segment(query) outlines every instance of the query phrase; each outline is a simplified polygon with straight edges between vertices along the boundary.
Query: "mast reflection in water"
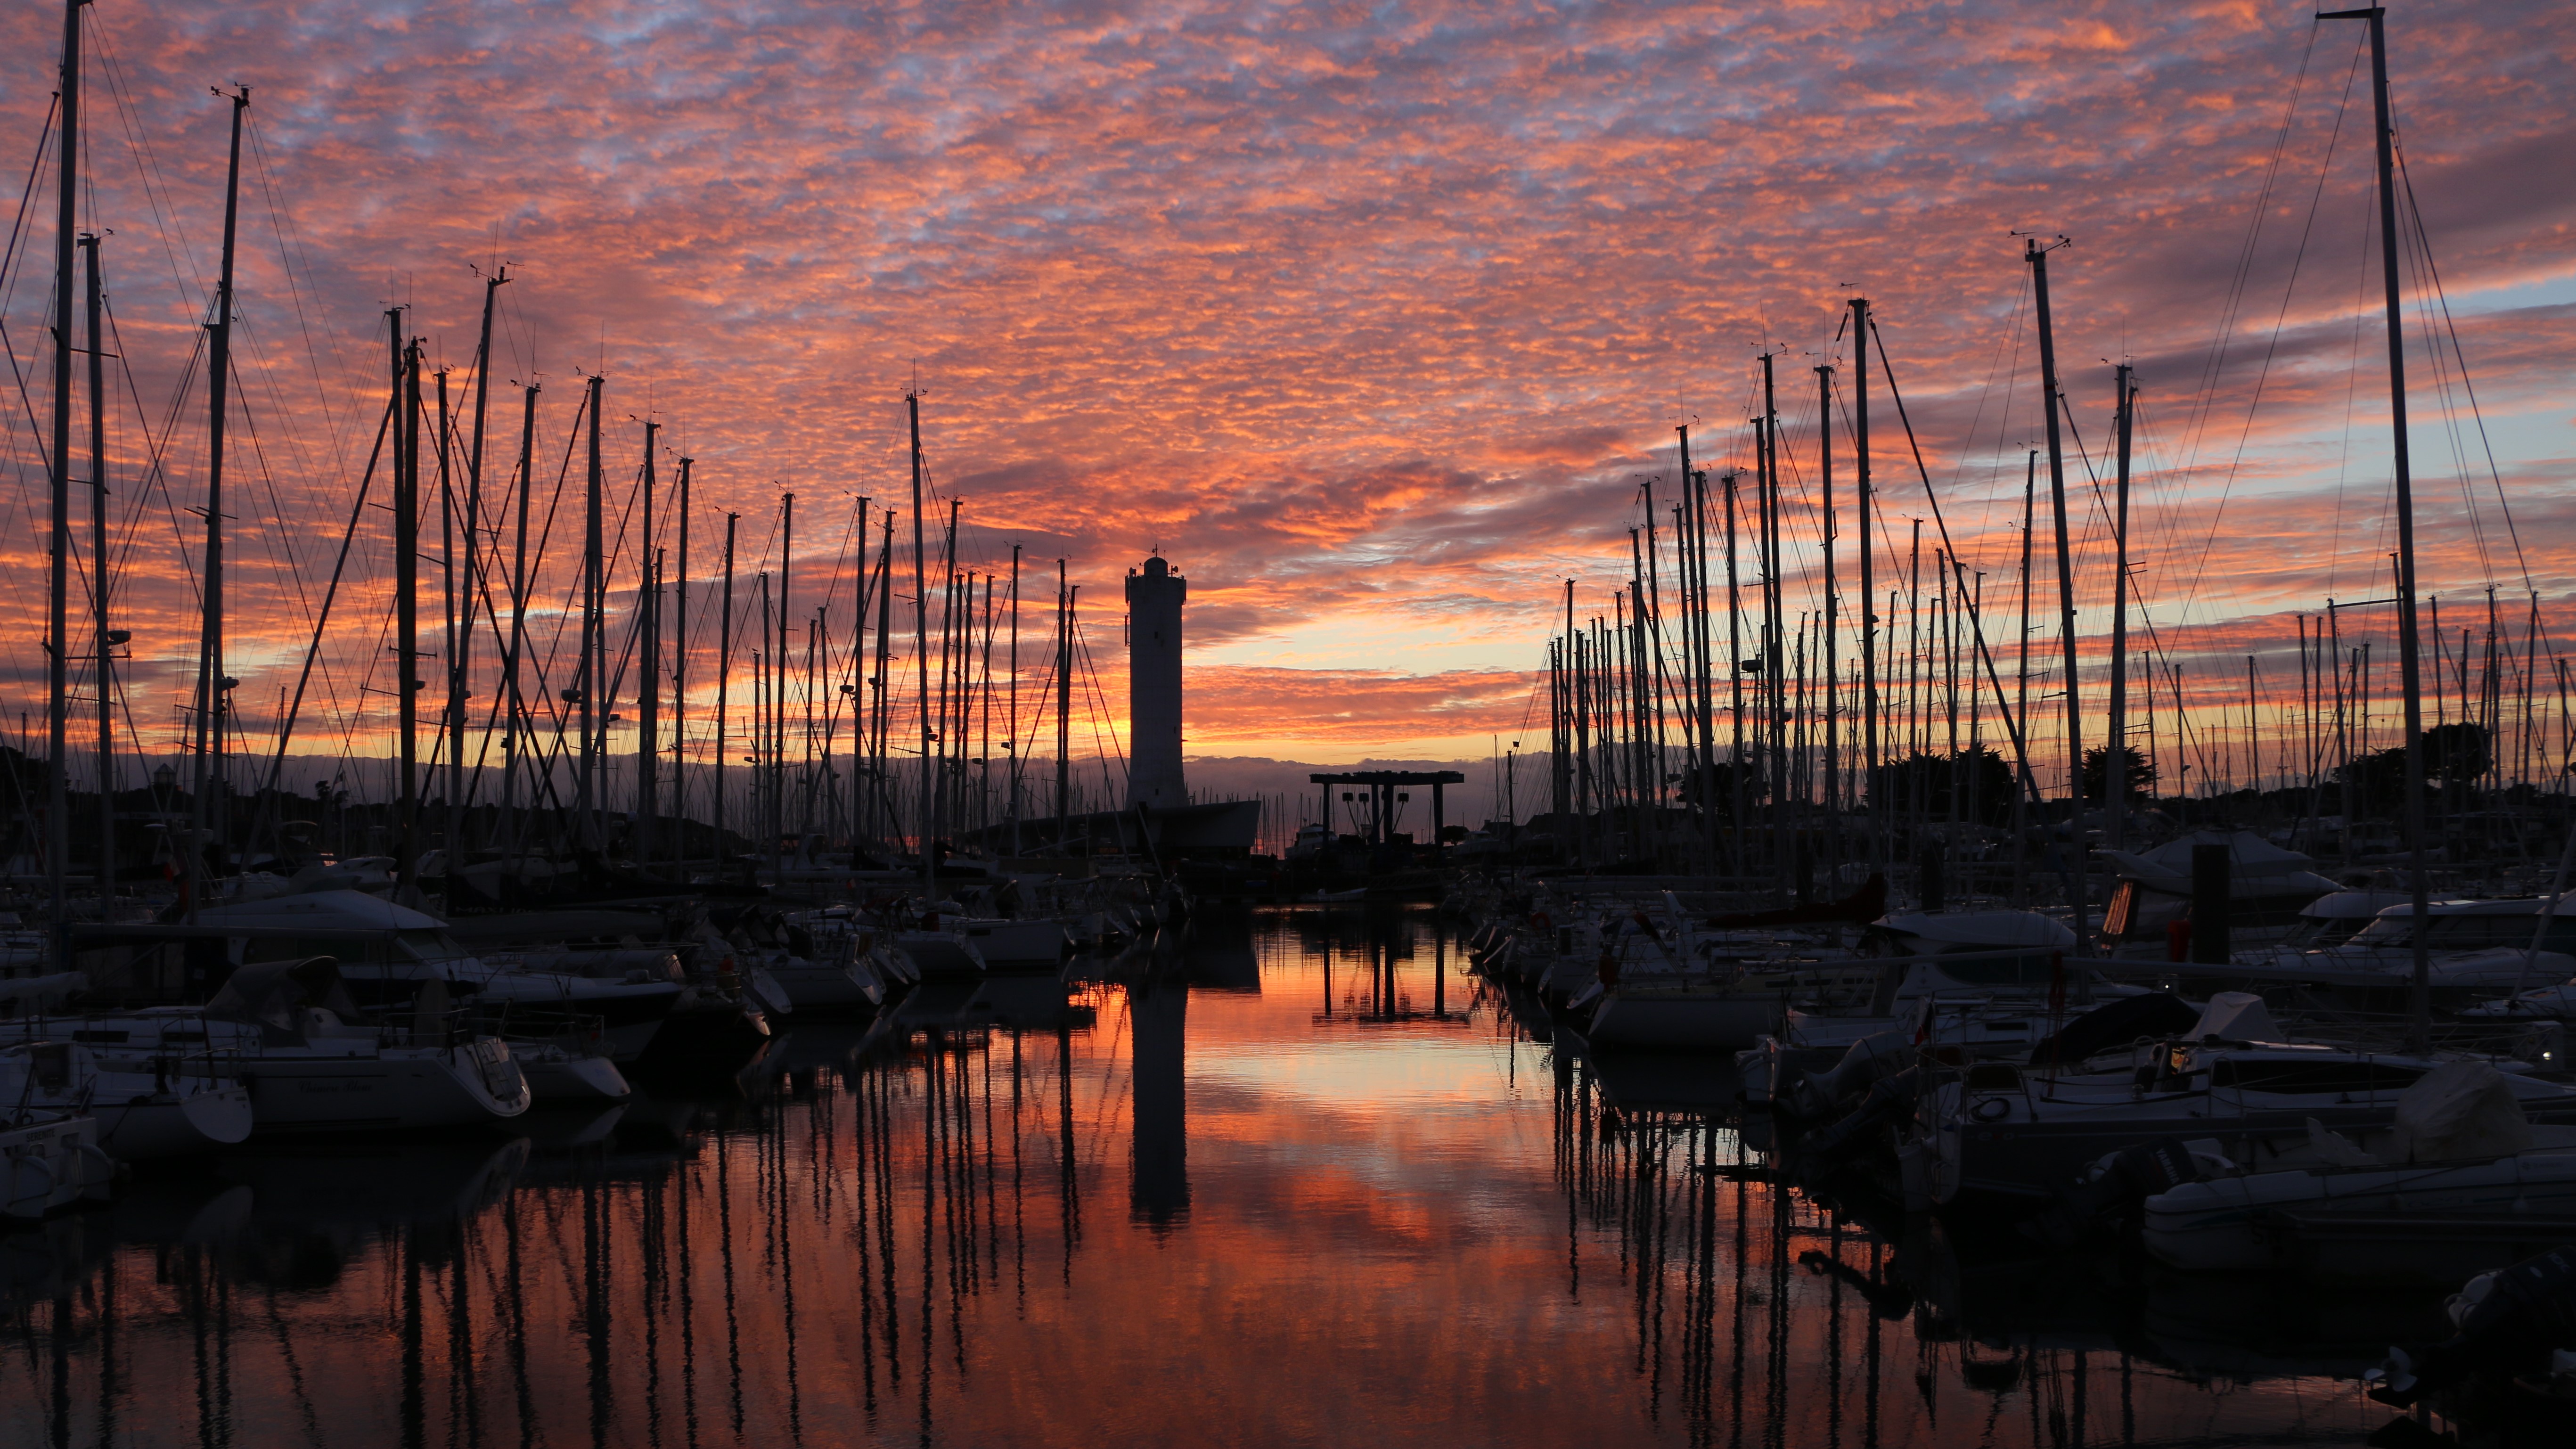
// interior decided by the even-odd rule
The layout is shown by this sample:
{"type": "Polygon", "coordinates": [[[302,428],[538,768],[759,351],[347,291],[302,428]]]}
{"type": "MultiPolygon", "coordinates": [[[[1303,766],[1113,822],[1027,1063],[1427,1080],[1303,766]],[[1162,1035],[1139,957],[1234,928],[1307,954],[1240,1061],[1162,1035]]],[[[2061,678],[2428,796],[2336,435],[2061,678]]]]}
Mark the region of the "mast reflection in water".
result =
{"type": "Polygon", "coordinates": [[[916,1004],[878,1030],[798,1028],[720,1100],[639,1100],[598,1120],[545,1122],[522,1136],[250,1152],[201,1174],[139,1184],[112,1208],[0,1239],[0,1443],[75,1445],[560,1445],[1248,1443],[1895,1445],[2353,1442],[2390,1418],[2341,1380],[2420,1327],[2421,1305],[2292,1305],[2262,1291],[2171,1290],[2100,1267],[2018,1263],[1968,1269],[1925,1227],[1870,1229],[1772,1181],[1757,1124],[1738,1123],[1718,1068],[1665,1062],[1596,1071],[1539,1043],[1428,912],[1291,911],[1196,924],[1075,979],[991,981],[971,996],[916,1004]]]}

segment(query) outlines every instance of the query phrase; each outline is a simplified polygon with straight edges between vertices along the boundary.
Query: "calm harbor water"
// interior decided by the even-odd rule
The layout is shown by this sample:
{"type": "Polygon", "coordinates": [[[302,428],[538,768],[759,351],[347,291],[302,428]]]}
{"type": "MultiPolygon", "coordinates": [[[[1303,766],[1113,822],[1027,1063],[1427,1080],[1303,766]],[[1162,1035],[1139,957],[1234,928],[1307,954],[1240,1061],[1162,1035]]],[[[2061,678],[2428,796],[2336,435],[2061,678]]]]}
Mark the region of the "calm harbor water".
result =
{"type": "Polygon", "coordinates": [[[2251,1285],[2163,1284],[2104,1260],[1965,1265],[1934,1230],[1889,1226],[1887,1235],[1766,1180],[1760,1124],[1738,1125],[1714,1070],[1612,1065],[1605,1078],[1532,1039],[1429,913],[1279,911],[1165,940],[1066,988],[1048,979],[907,1006],[907,1033],[800,1026],[740,1079],[499,1137],[242,1153],[209,1172],[141,1184],[112,1208],[0,1240],[0,1443],[11,1445],[961,1445],[1236,1444],[1981,1446],[2355,1444],[2392,1419],[2345,1378],[2424,1325],[2427,1303],[2313,1303],[2251,1285]]]}

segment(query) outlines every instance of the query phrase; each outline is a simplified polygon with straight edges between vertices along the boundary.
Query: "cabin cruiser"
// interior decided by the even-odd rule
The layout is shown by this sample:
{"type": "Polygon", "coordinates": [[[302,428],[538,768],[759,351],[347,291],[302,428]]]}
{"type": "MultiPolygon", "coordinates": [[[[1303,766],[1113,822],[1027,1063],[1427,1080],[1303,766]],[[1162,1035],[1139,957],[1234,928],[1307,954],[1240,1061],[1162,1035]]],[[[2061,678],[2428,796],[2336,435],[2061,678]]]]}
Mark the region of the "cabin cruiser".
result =
{"type": "MultiPolygon", "coordinates": [[[[2555,906],[2539,898],[2432,901],[2422,935],[2428,951],[2431,987],[2457,995],[2515,990],[2576,977],[2576,892],[2555,906]],[[2540,918],[2544,911],[2552,916],[2544,931],[2540,918]]],[[[2411,899],[2382,907],[2367,924],[2340,944],[2303,950],[2280,949],[2258,963],[2280,974],[2308,974],[2343,985],[2410,985],[2417,924],[2411,899]]]]}
{"type": "Polygon", "coordinates": [[[587,1015],[600,1021],[602,1049],[613,1061],[632,1061],[641,1055],[683,994],[685,980],[676,957],[667,951],[637,951],[605,961],[566,960],[526,953],[472,951],[439,919],[356,889],[334,888],[201,908],[196,925],[206,929],[246,931],[248,961],[300,960],[326,954],[340,962],[340,979],[354,1001],[373,1006],[411,1005],[427,982],[441,981],[450,999],[489,1016],[517,1009],[587,1015]]]}
{"type": "Polygon", "coordinates": [[[2194,1160],[2218,1169],[2145,1198],[2142,1213],[2143,1244],[2157,1261],[2186,1272],[2259,1271],[2279,1267],[2301,1220],[2413,1220],[2428,1234],[2470,1220],[2507,1216],[2520,1220],[2576,1218],[2576,1126],[2532,1126],[2505,1075],[2483,1061],[2453,1060],[2433,1068],[2399,1094],[2386,1144],[2375,1152],[2319,1129],[2310,1140],[2323,1162],[2268,1172],[2244,1172],[2204,1151],[2194,1160]]]}
{"type": "Polygon", "coordinates": [[[28,1021],[17,1028],[32,1037],[62,1035],[89,1048],[105,1070],[149,1072],[155,1062],[182,1061],[185,1069],[230,1074],[249,1089],[258,1133],[304,1133],[460,1126],[508,1120],[529,1109],[531,1090],[505,1042],[466,1030],[453,1012],[418,1011],[407,1025],[375,1024],[364,1020],[342,986],[335,961],[322,957],[299,961],[265,961],[242,964],[204,1007],[157,1007],[28,1021]]]}
{"type": "Polygon", "coordinates": [[[2387,907],[2411,904],[2412,894],[2398,889],[2343,889],[2318,898],[2300,909],[2297,922],[2276,942],[2249,955],[2248,960],[2266,960],[2282,954],[2328,949],[2345,944],[2387,907]]]}
{"type": "MultiPolygon", "coordinates": [[[[2247,993],[2218,993],[2183,1037],[2096,1056],[2073,1071],[1995,1062],[1972,1064],[1958,1078],[1931,1087],[1917,1106],[1917,1137],[1931,1202],[1942,1205],[1973,1197],[2038,1200],[2053,1197],[2085,1167],[2120,1149],[2147,1142],[2216,1139],[2229,1160],[2262,1169],[2311,1159],[2312,1131],[2378,1133],[2390,1128],[2401,1093],[2442,1063],[2435,1058],[2289,1042],[2259,998],[2247,993]]],[[[2576,1125],[2576,1088],[2503,1072],[2505,1089],[2534,1121],[2576,1125]]]]}
{"type": "Polygon", "coordinates": [[[74,1039],[31,1039],[0,1046],[0,1110],[54,1112],[94,1119],[94,1143],[117,1159],[131,1161],[195,1155],[245,1141],[255,1125],[250,1091],[238,1081],[211,1069],[201,1055],[194,1063],[174,1055],[151,1062],[104,1066],[89,1046],[74,1039]]]}

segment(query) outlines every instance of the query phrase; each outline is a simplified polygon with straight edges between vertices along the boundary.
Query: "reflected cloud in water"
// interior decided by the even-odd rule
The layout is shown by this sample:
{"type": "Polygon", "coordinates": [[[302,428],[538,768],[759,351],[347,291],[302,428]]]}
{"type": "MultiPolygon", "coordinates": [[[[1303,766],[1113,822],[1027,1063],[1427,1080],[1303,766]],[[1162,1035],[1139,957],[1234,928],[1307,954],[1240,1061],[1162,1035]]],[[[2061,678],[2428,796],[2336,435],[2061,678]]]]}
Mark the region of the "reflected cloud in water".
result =
{"type": "Polygon", "coordinates": [[[739,1077],[598,1112],[528,1119],[517,1135],[254,1150],[140,1183],[110,1208],[0,1238],[0,1316],[10,1337],[0,1443],[657,1445],[1238,1443],[1987,1445],[2351,1443],[2388,1421],[2344,1376],[2422,1327],[2423,1302],[2319,1303],[2243,1286],[2162,1283],[2117,1263],[1968,1254],[1930,1224],[1782,1185],[1762,1122],[1739,1120],[1724,1069],[1680,1060],[1581,1062],[1533,1038],[1527,1007],[1470,974],[1452,929],[1425,912],[1294,910],[1209,920],[1073,972],[926,988],[875,1024],[794,1028],[739,1077]]]}

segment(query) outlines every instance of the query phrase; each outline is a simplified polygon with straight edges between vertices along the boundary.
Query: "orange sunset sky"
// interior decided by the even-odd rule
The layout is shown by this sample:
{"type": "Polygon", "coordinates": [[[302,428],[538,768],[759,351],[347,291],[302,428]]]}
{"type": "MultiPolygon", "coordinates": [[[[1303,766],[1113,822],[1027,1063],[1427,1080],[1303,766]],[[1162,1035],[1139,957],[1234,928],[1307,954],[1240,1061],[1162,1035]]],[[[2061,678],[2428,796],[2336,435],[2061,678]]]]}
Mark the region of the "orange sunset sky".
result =
{"type": "MultiPolygon", "coordinates": [[[[695,463],[694,567],[705,578],[726,509],[740,513],[744,572],[777,565],[776,496],[795,492],[800,602],[850,604],[844,559],[857,494],[904,506],[903,390],[918,381],[938,497],[963,500],[968,567],[1005,570],[1014,542],[1047,580],[1065,557],[1121,728],[1118,577],[1157,546],[1191,577],[1192,753],[1309,760],[1471,756],[1520,731],[1563,580],[1606,613],[1647,479],[1670,507],[1677,423],[1715,468],[1742,462],[1760,352],[1776,353],[1793,493],[1813,498],[1817,365],[1854,366],[1844,300],[1872,299],[1952,538],[2012,608],[2024,450],[2039,439],[2036,350],[2016,229],[2074,239],[2051,259],[2061,370],[2090,466],[2102,466],[2114,360],[2139,368],[2138,591],[2169,652],[2286,657],[2292,613],[2385,593],[2392,536],[2364,30],[2286,3],[909,4],[96,1],[89,11],[83,229],[101,229],[115,325],[109,418],[118,622],[136,633],[124,707],[149,750],[174,742],[194,656],[194,549],[206,458],[202,363],[190,361],[216,273],[228,106],[210,87],[249,85],[231,498],[238,709],[254,751],[297,664],[385,403],[383,309],[398,303],[467,396],[484,268],[509,265],[491,374],[493,486],[515,463],[519,384],[541,383],[537,512],[574,457],[536,607],[551,621],[571,584],[579,465],[568,431],[584,373],[605,373],[612,499],[631,492],[647,416],[695,463]]],[[[2409,188],[2445,291],[2409,256],[2424,587],[2451,608],[2569,593],[2576,413],[2565,382],[2576,325],[2576,7],[2519,1],[2391,11],[2392,73],[2409,188]]],[[[62,11],[22,2],[0,15],[0,122],[26,201],[0,294],[16,376],[0,537],[0,686],[41,725],[45,433],[51,417],[52,162],[41,159],[62,11]]],[[[389,517],[363,515],[298,749],[383,749],[389,517]]],[[[1872,378],[1885,579],[1929,505],[1881,380],[1872,378]]],[[[2110,546],[2084,460],[2072,459],[2086,649],[2107,624],[2110,546]]],[[[1818,607],[1815,526],[1794,524],[1792,610],[1818,607]]]]}

